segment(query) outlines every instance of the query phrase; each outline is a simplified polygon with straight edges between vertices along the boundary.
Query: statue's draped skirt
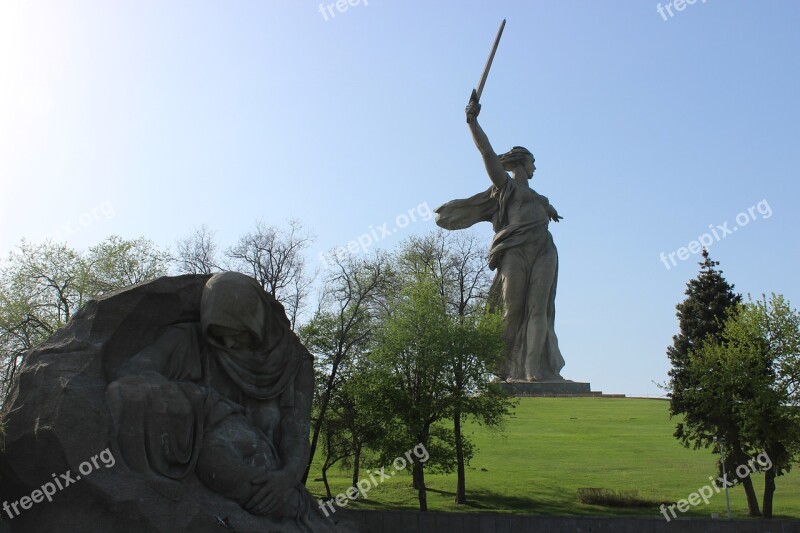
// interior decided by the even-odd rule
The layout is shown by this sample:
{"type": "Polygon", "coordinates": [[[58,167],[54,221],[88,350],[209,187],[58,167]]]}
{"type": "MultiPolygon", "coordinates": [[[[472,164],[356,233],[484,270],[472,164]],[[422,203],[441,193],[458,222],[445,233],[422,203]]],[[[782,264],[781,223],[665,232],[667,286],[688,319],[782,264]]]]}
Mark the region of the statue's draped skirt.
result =
{"type": "Polygon", "coordinates": [[[505,338],[507,354],[506,359],[497,372],[502,378],[521,381],[553,379],[561,379],[560,371],[564,364],[555,332],[555,302],[558,268],[557,251],[548,227],[548,219],[521,224],[510,224],[507,210],[513,195],[520,194],[515,180],[508,178],[505,187],[499,188],[494,186],[469,198],[450,201],[434,210],[437,215],[436,224],[448,230],[464,229],[482,221],[492,222],[495,233],[489,253],[489,266],[496,274],[490,293],[490,300],[502,305],[506,326],[505,338]]]}

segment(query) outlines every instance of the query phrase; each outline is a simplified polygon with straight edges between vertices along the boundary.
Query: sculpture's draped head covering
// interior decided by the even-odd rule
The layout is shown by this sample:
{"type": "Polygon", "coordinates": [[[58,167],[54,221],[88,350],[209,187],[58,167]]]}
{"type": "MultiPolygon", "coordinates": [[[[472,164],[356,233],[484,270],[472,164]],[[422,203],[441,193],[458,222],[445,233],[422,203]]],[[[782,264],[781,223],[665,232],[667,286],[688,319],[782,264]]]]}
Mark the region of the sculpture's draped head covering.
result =
{"type": "Polygon", "coordinates": [[[523,163],[528,158],[535,161],[533,154],[525,148],[520,146],[514,146],[511,150],[499,156],[499,158],[503,166],[507,170],[511,170],[519,164],[523,163]]]}
{"type": "Polygon", "coordinates": [[[207,282],[203,291],[201,305],[201,325],[206,342],[210,345],[217,361],[235,383],[249,396],[261,399],[275,398],[291,387],[301,362],[301,358],[282,307],[262,289],[254,279],[237,272],[224,272],[213,275],[207,282]],[[249,333],[254,340],[252,347],[227,347],[208,330],[213,326],[220,326],[241,333],[249,333]]]}

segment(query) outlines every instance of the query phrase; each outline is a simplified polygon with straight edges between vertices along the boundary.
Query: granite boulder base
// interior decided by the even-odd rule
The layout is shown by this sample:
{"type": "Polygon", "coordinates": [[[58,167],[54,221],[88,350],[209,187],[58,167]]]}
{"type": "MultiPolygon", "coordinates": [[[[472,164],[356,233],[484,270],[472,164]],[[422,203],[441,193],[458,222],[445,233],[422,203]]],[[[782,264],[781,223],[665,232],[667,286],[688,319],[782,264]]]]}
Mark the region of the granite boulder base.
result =
{"type": "Polygon", "coordinates": [[[300,483],[310,416],[310,355],[291,331],[281,306],[237,273],[216,274],[216,294],[208,296],[215,279],[208,276],[167,277],[119,291],[85,304],[66,326],[26,356],[14,390],[1,415],[6,435],[0,460],[1,498],[11,504],[1,518],[12,531],[79,531],[84,532],[131,531],[181,532],[348,531],[352,529],[323,517],[312,497],[300,483]],[[42,492],[55,492],[45,500],[42,492]]]}

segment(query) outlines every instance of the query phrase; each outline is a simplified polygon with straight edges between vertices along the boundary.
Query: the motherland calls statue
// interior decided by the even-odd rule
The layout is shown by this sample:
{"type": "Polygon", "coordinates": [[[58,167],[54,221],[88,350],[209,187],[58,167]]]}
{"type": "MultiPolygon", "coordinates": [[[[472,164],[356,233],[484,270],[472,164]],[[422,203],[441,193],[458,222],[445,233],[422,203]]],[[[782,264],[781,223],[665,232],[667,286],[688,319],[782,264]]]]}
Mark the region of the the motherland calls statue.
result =
{"type": "Polygon", "coordinates": [[[496,373],[501,379],[511,382],[564,380],[559,373],[564,364],[554,327],[558,261],[557,251],[548,228],[549,221],[557,222],[562,218],[546,198],[532,189],[529,184],[536,170],[533,154],[519,145],[498,157],[477,120],[480,110],[479,99],[505,24],[504,20],[481,79],[466,109],[467,120],[475,143],[483,158],[492,186],[487,190],[468,199],[451,201],[434,210],[437,214],[436,224],[448,230],[464,229],[482,221],[491,221],[495,234],[489,253],[489,268],[497,271],[491,292],[501,305],[506,323],[506,359],[496,373]]]}
{"type": "Polygon", "coordinates": [[[240,273],[228,272],[213,275],[164,278],[134,286],[87,303],[56,335],[26,356],[17,387],[3,410],[7,447],[0,457],[4,499],[16,503],[71,471],[72,481],[43,502],[17,506],[11,517],[3,516],[17,531],[225,531],[333,532],[342,530],[324,516],[301,482],[307,460],[313,381],[312,357],[291,330],[283,308],[252,279],[240,273]],[[88,461],[99,451],[103,464],[88,461]]]}

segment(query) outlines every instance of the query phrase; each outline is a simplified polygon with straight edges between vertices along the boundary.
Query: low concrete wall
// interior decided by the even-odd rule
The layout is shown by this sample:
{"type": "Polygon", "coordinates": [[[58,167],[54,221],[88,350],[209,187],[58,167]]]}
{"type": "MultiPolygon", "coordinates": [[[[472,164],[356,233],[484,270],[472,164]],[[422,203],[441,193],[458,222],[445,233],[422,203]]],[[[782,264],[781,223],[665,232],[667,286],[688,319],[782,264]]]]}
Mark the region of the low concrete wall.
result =
{"type": "Polygon", "coordinates": [[[453,513],[405,511],[353,511],[341,509],[336,512],[336,519],[350,520],[359,526],[361,533],[405,533],[409,532],[458,533],[634,533],[800,533],[800,520],[776,520],[674,519],[669,522],[662,518],[618,517],[574,517],[463,513],[453,513]]]}
{"type": "Polygon", "coordinates": [[[505,383],[507,382],[500,383],[501,389],[510,394],[515,395],[535,396],[540,395],[592,395],[591,386],[589,382],[577,382],[566,380],[562,381],[519,382],[505,383]]]}

